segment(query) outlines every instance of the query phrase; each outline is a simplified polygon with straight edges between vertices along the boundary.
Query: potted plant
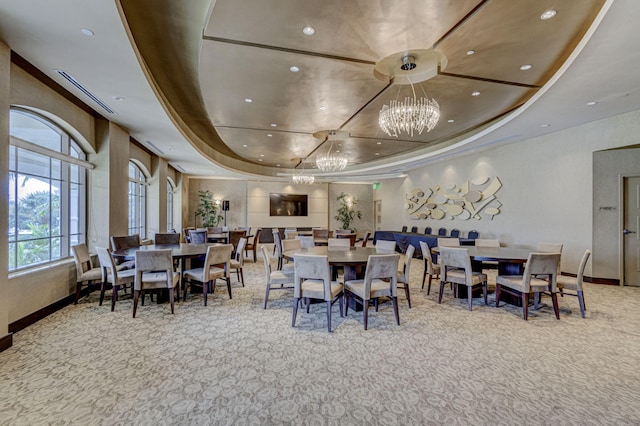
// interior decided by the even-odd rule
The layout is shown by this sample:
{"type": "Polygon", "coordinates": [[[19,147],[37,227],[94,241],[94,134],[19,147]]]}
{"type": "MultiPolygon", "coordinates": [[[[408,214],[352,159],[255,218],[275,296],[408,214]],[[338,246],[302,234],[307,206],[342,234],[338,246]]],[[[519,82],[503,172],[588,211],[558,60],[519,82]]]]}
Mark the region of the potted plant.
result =
{"type": "Polygon", "coordinates": [[[341,192],[337,199],[340,205],[337,211],[337,215],[334,217],[337,221],[341,223],[342,229],[349,229],[356,233],[358,231],[355,228],[351,226],[353,222],[356,218],[361,219],[363,213],[359,210],[356,210],[355,207],[358,201],[355,197],[352,197],[342,192],[341,192]]]}
{"type": "Polygon", "coordinates": [[[212,194],[209,190],[201,191],[200,189],[199,194],[200,201],[198,207],[195,211],[195,215],[201,217],[201,227],[215,227],[223,220],[223,216],[219,214],[219,207],[213,200],[212,194]]]}

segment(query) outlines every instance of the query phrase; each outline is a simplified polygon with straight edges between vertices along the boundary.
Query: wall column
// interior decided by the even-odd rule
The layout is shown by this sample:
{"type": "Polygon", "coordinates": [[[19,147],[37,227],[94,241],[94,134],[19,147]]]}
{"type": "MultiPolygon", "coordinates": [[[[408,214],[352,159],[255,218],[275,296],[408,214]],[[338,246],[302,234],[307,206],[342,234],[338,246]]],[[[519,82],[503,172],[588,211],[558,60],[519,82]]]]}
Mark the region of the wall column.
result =
{"type": "Polygon", "coordinates": [[[148,224],[147,229],[148,229],[147,238],[152,239],[155,233],[162,233],[167,232],[167,182],[168,162],[164,159],[159,157],[153,156],[151,160],[151,176],[148,180],[147,215],[148,224]]]}

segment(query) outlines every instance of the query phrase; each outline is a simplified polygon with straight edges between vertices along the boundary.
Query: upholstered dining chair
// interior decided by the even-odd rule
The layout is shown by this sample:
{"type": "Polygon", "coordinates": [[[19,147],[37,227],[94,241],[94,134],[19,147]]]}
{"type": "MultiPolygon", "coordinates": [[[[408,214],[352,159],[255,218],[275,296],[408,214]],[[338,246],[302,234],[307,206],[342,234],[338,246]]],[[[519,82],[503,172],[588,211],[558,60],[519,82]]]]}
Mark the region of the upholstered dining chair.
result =
{"type": "Polygon", "coordinates": [[[457,288],[456,284],[467,286],[468,302],[468,310],[472,311],[472,300],[473,286],[478,285],[482,285],[484,301],[487,305],[487,275],[483,273],[473,271],[469,254],[467,248],[447,247],[441,247],[440,252],[441,278],[438,302],[440,304],[442,300],[444,287],[446,282],[454,284],[454,296],[457,288]]]}
{"type": "Polygon", "coordinates": [[[371,232],[370,231],[366,231],[363,237],[362,242],[362,247],[366,247],[370,236],[371,236],[371,232]]]}
{"type": "Polygon", "coordinates": [[[384,240],[377,240],[375,244],[375,248],[379,250],[384,250],[386,251],[395,252],[396,246],[396,241],[384,240]]]}
{"type": "Polygon", "coordinates": [[[246,246],[245,247],[245,259],[248,255],[249,250],[253,251],[253,258],[254,264],[257,260],[257,255],[260,239],[262,232],[262,228],[258,228],[253,238],[253,241],[251,242],[248,241],[246,246]]]}
{"type": "Polygon", "coordinates": [[[156,245],[175,245],[180,243],[180,234],[176,233],[156,233],[154,237],[154,241],[156,245]]]}
{"type": "Polygon", "coordinates": [[[102,271],[100,267],[94,267],[86,244],[82,243],[83,244],[73,245],[72,248],[76,270],[76,292],[74,304],[77,304],[81,293],[81,288],[83,284],[90,286],[101,281],[102,277],[102,271]]]}
{"type": "Polygon", "coordinates": [[[283,250],[283,246],[278,229],[274,229],[273,231],[274,247],[278,261],[277,265],[277,269],[282,271],[284,274],[294,274],[293,265],[288,263],[286,264],[284,263],[283,250]]]}
{"type": "Polygon", "coordinates": [[[417,233],[418,231],[418,227],[416,226],[412,226],[411,231],[413,233],[417,233]]]}
{"type": "Polygon", "coordinates": [[[111,312],[115,310],[115,304],[118,299],[118,291],[121,289],[126,290],[127,285],[128,286],[132,287],[135,277],[135,269],[130,269],[118,270],[113,257],[107,248],[96,246],[96,250],[102,271],[102,281],[99,305],[101,306],[103,302],[106,285],[110,283],[112,287],[111,312]]]}
{"type": "Polygon", "coordinates": [[[381,297],[387,297],[391,298],[395,317],[397,325],[400,325],[397,297],[397,274],[400,254],[383,254],[381,255],[370,255],[366,266],[364,279],[352,280],[346,281],[344,285],[345,305],[345,317],[347,315],[349,299],[354,298],[362,304],[363,308],[363,321],[364,329],[368,330],[368,313],[370,300],[376,301],[381,297]]]}
{"type": "Polygon", "coordinates": [[[230,265],[233,246],[230,244],[225,244],[221,245],[212,245],[208,247],[203,267],[191,269],[182,272],[185,279],[185,287],[183,291],[186,299],[186,280],[194,281],[202,283],[204,300],[204,306],[207,306],[207,298],[210,287],[213,294],[215,287],[215,283],[217,279],[223,279],[226,281],[229,297],[232,298],[230,279],[230,265]]]}
{"type": "Polygon", "coordinates": [[[184,239],[186,243],[191,243],[189,234],[190,232],[191,231],[196,229],[193,227],[185,227],[187,228],[183,228],[183,233],[184,239]]]}
{"type": "Polygon", "coordinates": [[[245,286],[244,279],[243,271],[244,261],[244,250],[247,242],[247,238],[241,238],[238,243],[235,253],[232,257],[230,264],[231,270],[235,270],[237,274],[238,279],[241,283],[243,288],[245,286]]]}
{"type": "Polygon", "coordinates": [[[458,247],[460,246],[460,242],[459,238],[450,238],[444,237],[446,238],[437,238],[437,243],[438,247],[458,247]]]}
{"type": "Polygon", "coordinates": [[[402,232],[407,232],[407,226],[402,226],[401,231],[402,232]]]}
{"type": "Polygon", "coordinates": [[[292,327],[295,327],[296,318],[299,304],[302,299],[306,300],[307,314],[310,308],[310,299],[316,299],[323,300],[326,305],[327,327],[328,331],[331,332],[331,316],[332,305],[337,301],[339,302],[340,312],[340,316],[343,317],[343,284],[336,281],[331,281],[330,268],[327,256],[313,255],[294,255],[294,268],[295,272],[294,281],[294,301],[292,319],[292,327]]]}
{"type": "Polygon", "coordinates": [[[239,242],[241,238],[246,238],[246,230],[231,230],[233,231],[229,231],[229,238],[228,243],[232,245],[235,252],[236,250],[239,242]]]}
{"type": "Polygon", "coordinates": [[[478,231],[474,230],[470,231],[469,230],[468,237],[470,239],[476,239],[480,236],[479,235],[478,231]]]}
{"type": "Polygon", "coordinates": [[[296,238],[297,239],[301,242],[301,247],[304,248],[311,248],[315,246],[313,236],[298,235],[296,238]]]}
{"type": "Polygon", "coordinates": [[[404,289],[408,304],[408,307],[411,308],[411,304],[409,284],[410,272],[410,267],[415,251],[415,247],[410,244],[407,248],[405,253],[404,264],[402,270],[398,270],[397,275],[397,279],[398,287],[404,289]]]}
{"type": "Polygon", "coordinates": [[[192,244],[205,244],[207,241],[207,231],[205,230],[192,230],[189,232],[190,242],[192,244]]]}
{"type": "Polygon", "coordinates": [[[350,241],[349,239],[341,238],[330,238],[326,241],[328,241],[328,247],[350,247],[350,241]]]}
{"type": "Polygon", "coordinates": [[[284,239],[286,240],[282,240],[282,247],[283,251],[294,250],[296,250],[302,248],[302,244],[301,240],[297,239],[284,239]]]}
{"type": "Polygon", "coordinates": [[[266,290],[264,304],[264,308],[266,310],[270,292],[272,290],[280,290],[293,291],[294,275],[290,274],[285,274],[279,270],[272,270],[270,260],[268,249],[263,245],[261,248],[265,270],[266,290]]]}
{"type": "Polygon", "coordinates": [[[427,275],[429,276],[427,291],[427,295],[429,295],[431,287],[432,280],[434,276],[440,277],[440,271],[441,273],[440,265],[436,263],[433,263],[432,258],[430,247],[428,245],[425,241],[420,241],[420,245],[423,258],[424,262],[424,271],[422,283],[422,289],[424,289],[424,286],[427,275]]]}
{"type": "MultiPolygon", "coordinates": [[[[539,242],[536,249],[538,252],[557,253],[562,253],[563,245],[562,243],[539,242]]],[[[538,306],[542,293],[534,293],[534,310],[538,310],[538,306]]],[[[559,261],[558,266],[557,276],[561,276],[561,272],[560,265],[561,261],[559,261]]],[[[544,276],[540,277],[541,278],[546,278],[544,276]]]]}
{"type": "Polygon", "coordinates": [[[440,236],[446,236],[447,231],[446,228],[442,227],[440,229],[439,227],[438,234],[440,236]]]}
{"type": "Polygon", "coordinates": [[[340,234],[336,234],[333,236],[337,239],[344,239],[348,241],[349,241],[349,246],[353,247],[355,245],[357,234],[355,233],[338,233],[340,234]]]}
{"type": "Polygon", "coordinates": [[[450,231],[450,236],[454,238],[459,238],[460,236],[460,230],[455,228],[450,231]]]}
{"type": "Polygon", "coordinates": [[[424,228],[424,234],[430,235],[431,233],[432,235],[432,227],[428,226],[424,228]]]}
{"type": "Polygon", "coordinates": [[[133,319],[136,317],[139,297],[142,296],[142,303],[144,306],[144,291],[152,289],[168,289],[171,314],[174,314],[174,292],[178,285],[180,277],[179,273],[173,271],[173,261],[171,253],[171,249],[162,249],[158,250],[149,250],[145,251],[141,250],[136,251],[135,256],[136,267],[135,271],[134,288],[133,319]]]}
{"type": "MultiPolygon", "coordinates": [[[[133,235],[121,236],[111,236],[110,239],[111,250],[115,251],[124,249],[140,247],[141,243],[139,234],[131,234],[133,235]]],[[[119,257],[114,260],[119,270],[125,269],[129,269],[135,267],[135,263],[133,257],[119,257]]]]}
{"type": "Polygon", "coordinates": [[[478,247],[493,247],[497,248],[500,247],[500,241],[496,239],[481,239],[479,238],[475,240],[475,246],[478,247]]]}
{"type": "Polygon", "coordinates": [[[312,234],[314,238],[319,238],[324,239],[329,238],[329,230],[326,228],[313,228],[312,230],[312,234]]]}
{"type": "Polygon", "coordinates": [[[522,298],[523,318],[526,322],[528,318],[528,307],[530,298],[530,294],[541,293],[547,291],[550,293],[556,318],[559,319],[559,311],[557,297],[557,280],[558,266],[560,259],[560,253],[530,253],[526,263],[523,275],[498,275],[496,278],[496,307],[498,307],[502,293],[503,292],[522,298]]]}
{"type": "Polygon", "coordinates": [[[583,291],[583,278],[586,265],[591,254],[591,252],[588,248],[583,255],[579,265],[576,277],[563,276],[563,275],[557,277],[557,287],[561,296],[568,295],[576,296],[578,299],[582,318],[585,318],[585,313],[586,309],[583,291]]]}

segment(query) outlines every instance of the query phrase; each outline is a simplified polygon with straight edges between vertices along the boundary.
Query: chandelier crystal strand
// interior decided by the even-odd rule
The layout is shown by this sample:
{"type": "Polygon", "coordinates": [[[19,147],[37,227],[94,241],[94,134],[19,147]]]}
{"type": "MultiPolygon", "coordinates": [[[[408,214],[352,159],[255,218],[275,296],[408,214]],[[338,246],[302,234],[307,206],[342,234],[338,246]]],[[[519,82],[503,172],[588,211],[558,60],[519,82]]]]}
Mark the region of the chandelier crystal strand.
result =
{"type": "Polygon", "coordinates": [[[330,146],[329,151],[325,154],[319,155],[316,160],[316,164],[319,169],[324,172],[331,172],[340,171],[345,169],[348,163],[347,158],[343,156],[338,153],[332,153],[331,150],[333,146],[333,141],[330,146]]]}
{"type": "Polygon", "coordinates": [[[393,137],[397,137],[399,133],[403,132],[409,134],[412,138],[415,130],[420,135],[426,126],[428,132],[432,130],[438,122],[440,117],[440,112],[439,105],[435,99],[420,98],[420,99],[406,97],[404,101],[400,102],[396,100],[390,101],[390,105],[383,105],[379,115],[379,127],[387,134],[393,137]]]}
{"type": "Polygon", "coordinates": [[[305,175],[301,173],[292,177],[293,183],[298,184],[313,184],[315,180],[315,176],[305,175]]]}

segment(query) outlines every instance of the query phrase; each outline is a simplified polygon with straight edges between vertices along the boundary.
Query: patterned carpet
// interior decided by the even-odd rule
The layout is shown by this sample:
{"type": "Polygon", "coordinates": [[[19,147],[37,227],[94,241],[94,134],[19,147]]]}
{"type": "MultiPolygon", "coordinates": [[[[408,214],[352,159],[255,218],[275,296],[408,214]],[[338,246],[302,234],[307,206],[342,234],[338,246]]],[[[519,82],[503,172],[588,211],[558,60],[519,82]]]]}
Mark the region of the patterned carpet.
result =
{"type": "Polygon", "coordinates": [[[395,325],[390,303],[381,304],[379,313],[371,312],[368,332],[362,329],[362,313],[349,312],[348,318],[340,318],[336,303],[333,317],[334,333],[326,333],[325,305],[313,305],[310,314],[300,311],[295,329],[291,327],[292,295],[286,292],[273,292],[267,311],[262,309],[264,294],[264,269],[261,261],[245,264],[245,288],[234,282],[232,301],[221,284],[204,308],[201,294],[177,304],[175,315],[170,315],[169,306],[149,303],[139,308],[137,318],[131,318],[132,300],[120,300],[112,314],[107,303],[99,308],[95,293],[14,335],[14,346],[0,354],[0,425],[76,424],[81,425],[156,425],[169,424],[218,425],[299,424],[330,425],[517,424],[540,425],[640,425],[640,333],[638,309],[640,288],[586,285],[587,319],[581,319],[576,297],[560,298],[561,321],[555,320],[548,297],[540,310],[531,312],[528,323],[522,320],[520,308],[487,306],[475,298],[473,313],[466,310],[466,300],[453,299],[448,290],[441,305],[437,305],[437,292],[421,290],[422,261],[412,263],[412,309],[400,297],[400,326],[395,325]]]}

